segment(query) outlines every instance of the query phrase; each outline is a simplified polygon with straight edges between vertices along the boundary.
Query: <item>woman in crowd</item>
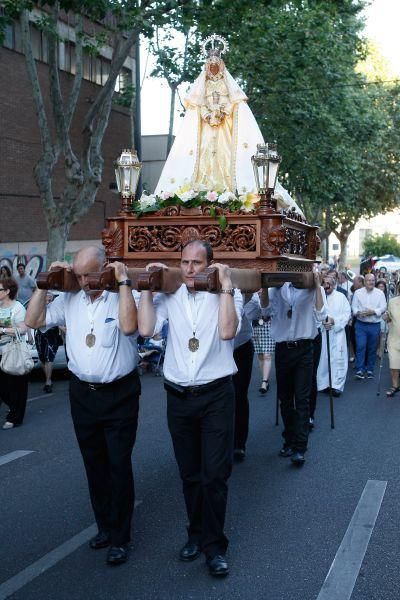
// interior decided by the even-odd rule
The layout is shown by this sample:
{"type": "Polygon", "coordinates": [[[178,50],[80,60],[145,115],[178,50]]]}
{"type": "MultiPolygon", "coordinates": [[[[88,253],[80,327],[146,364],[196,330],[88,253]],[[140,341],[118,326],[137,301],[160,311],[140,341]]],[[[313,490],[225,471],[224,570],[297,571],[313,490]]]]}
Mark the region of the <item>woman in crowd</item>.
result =
{"type": "MultiPolygon", "coordinates": [[[[35,332],[35,342],[40,362],[41,362],[45,377],[45,384],[43,390],[47,393],[52,393],[52,373],[54,360],[59,346],[63,344],[59,329],[58,327],[53,327],[44,332],[37,330],[35,332]]],[[[55,296],[51,292],[47,292],[46,297],[46,305],[53,301],[55,296]]]]}
{"type": "MultiPolygon", "coordinates": [[[[253,328],[253,336],[254,350],[257,355],[260,367],[262,380],[259,390],[260,394],[266,394],[270,388],[269,379],[272,363],[272,356],[275,350],[275,342],[270,334],[270,317],[261,316],[260,319],[252,322],[253,328]]],[[[264,290],[260,292],[260,298],[262,310],[265,305],[264,290]]]]}
{"type": "MultiPolygon", "coordinates": [[[[387,345],[389,360],[389,364],[392,383],[392,387],[386,392],[387,397],[393,397],[396,393],[400,391],[399,383],[400,361],[400,296],[398,295],[394,297],[389,300],[387,312],[384,318],[388,324],[388,332],[387,345]]],[[[397,294],[399,294],[400,289],[398,285],[397,290],[397,294]]]]}
{"type": "MultiPolygon", "coordinates": [[[[28,331],[24,321],[26,311],[22,304],[16,300],[18,289],[16,281],[12,278],[0,279],[0,356],[4,348],[16,335],[16,328],[22,336],[28,331]]],[[[24,417],[26,408],[28,388],[28,375],[11,375],[5,372],[0,369],[0,402],[2,401],[9,407],[9,411],[2,429],[10,429],[22,424],[24,417]]]]}
{"type": "MultiPolygon", "coordinates": [[[[380,360],[384,352],[386,333],[386,328],[387,326],[383,316],[380,321],[381,328],[380,333],[380,338],[377,350],[377,355],[380,360]]],[[[384,279],[378,279],[375,285],[375,287],[381,290],[385,295],[386,301],[388,301],[388,293],[387,284],[384,279]]]]}
{"type": "Polygon", "coordinates": [[[9,278],[13,275],[12,274],[8,266],[4,265],[0,267],[0,279],[9,278]]]}

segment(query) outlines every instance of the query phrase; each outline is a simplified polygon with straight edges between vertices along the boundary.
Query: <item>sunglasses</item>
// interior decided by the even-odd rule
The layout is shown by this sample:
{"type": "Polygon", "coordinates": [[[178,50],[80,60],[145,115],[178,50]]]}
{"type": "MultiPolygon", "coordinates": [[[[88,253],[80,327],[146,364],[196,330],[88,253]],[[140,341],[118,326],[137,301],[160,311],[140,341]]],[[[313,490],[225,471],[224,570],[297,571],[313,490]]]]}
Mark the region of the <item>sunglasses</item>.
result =
{"type": "Polygon", "coordinates": [[[6,289],[4,288],[0,288],[0,291],[6,291],[6,289]]]}

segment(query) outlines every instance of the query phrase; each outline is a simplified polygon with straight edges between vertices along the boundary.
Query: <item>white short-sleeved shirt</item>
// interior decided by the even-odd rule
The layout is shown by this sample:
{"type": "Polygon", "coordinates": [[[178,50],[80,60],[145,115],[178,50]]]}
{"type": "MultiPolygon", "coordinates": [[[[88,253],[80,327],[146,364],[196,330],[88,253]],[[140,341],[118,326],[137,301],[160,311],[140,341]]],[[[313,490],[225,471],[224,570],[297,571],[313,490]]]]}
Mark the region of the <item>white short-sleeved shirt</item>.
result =
{"type": "MultiPolygon", "coordinates": [[[[237,368],[233,358],[234,340],[221,340],[218,330],[219,295],[206,292],[189,293],[184,283],[174,294],[158,294],[154,301],[157,320],[155,330],[155,334],[160,332],[164,323],[168,320],[169,325],[165,358],[164,363],[164,375],[166,379],[183,386],[202,385],[237,372],[237,368]],[[190,352],[188,344],[191,337],[196,337],[199,341],[199,349],[195,352],[190,352]]],[[[240,331],[243,302],[241,293],[235,289],[234,303],[239,323],[237,331],[240,331]]]]}
{"type": "MultiPolygon", "coordinates": [[[[68,369],[81,380],[96,383],[107,383],[118,379],[126,375],[136,368],[138,360],[137,345],[137,332],[126,337],[119,329],[119,294],[105,291],[92,303],[89,297],[83,290],[77,293],[62,293],[46,307],[46,329],[56,326],[66,326],[67,330],[66,341],[66,348],[68,356],[68,369]],[[90,347],[86,346],[86,335],[91,333],[92,327],[96,340],[94,346],[90,347]]],[[[133,292],[136,302],[138,297],[137,292],[133,292]]]]}

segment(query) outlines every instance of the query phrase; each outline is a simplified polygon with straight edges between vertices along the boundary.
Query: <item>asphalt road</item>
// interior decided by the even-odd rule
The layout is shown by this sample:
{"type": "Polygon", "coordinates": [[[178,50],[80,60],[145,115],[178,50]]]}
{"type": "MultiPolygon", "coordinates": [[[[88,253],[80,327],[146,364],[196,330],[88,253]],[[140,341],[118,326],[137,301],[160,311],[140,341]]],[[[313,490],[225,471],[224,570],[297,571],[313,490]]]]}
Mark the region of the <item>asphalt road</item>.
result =
{"type": "MultiPolygon", "coordinates": [[[[376,382],[353,382],[351,370],[344,395],[335,401],[336,429],[330,429],[328,397],[320,394],[316,419],[305,466],[299,469],[276,455],[281,445],[280,428],[275,426],[275,384],[265,397],[258,394],[258,374],[255,368],[250,394],[251,418],[247,457],[244,462],[235,466],[230,485],[226,530],[230,543],[228,554],[231,573],[224,581],[216,580],[208,575],[203,558],[188,564],[177,561],[177,553],[185,541],[185,515],[180,483],[166,424],[166,403],[161,379],[149,374],[142,377],[143,390],[138,437],[133,456],[138,505],[135,514],[133,549],[127,564],[114,568],[105,565],[105,550],[95,551],[88,548],[87,541],[94,520],[89,502],[85,474],[70,420],[66,381],[55,382],[53,395],[43,395],[39,381],[30,385],[30,396],[25,423],[19,428],[0,432],[0,599],[10,597],[16,600],[79,599],[112,600],[239,600],[345,600],[350,596],[339,589],[345,579],[354,575],[354,589],[350,586],[351,600],[396,600],[400,598],[400,541],[399,529],[400,497],[399,459],[400,455],[400,396],[387,400],[384,392],[390,381],[385,368],[381,396],[376,396],[376,382]],[[383,504],[365,495],[366,508],[357,508],[368,480],[383,482],[383,504]],[[330,567],[335,580],[332,585],[325,584],[325,596],[319,596],[330,567]],[[356,513],[362,520],[345,534],[356,513]],[[31,452],[12,460],[18,450],[31,452]],[[377,514],[376,523],[368,511],[372,508],[377,514]],[[367,549],[359,555],[363,538],[367,549]]],[[[5,413],[3,405],[0,409],[0,422],[5,413]]]]}

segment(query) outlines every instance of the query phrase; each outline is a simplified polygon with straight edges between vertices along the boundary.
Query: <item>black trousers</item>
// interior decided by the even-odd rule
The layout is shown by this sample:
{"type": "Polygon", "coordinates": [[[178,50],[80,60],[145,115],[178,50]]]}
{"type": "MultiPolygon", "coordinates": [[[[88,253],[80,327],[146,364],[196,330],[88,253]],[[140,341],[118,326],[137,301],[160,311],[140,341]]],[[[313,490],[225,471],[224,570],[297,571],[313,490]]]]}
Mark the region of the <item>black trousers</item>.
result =
{"type": "Polygon", "coordinates": [[[9,411],[6,417],[7,421],[12,423],[16,426],[21,425],[23,421],[26,409],[28,390],[28,375],[19,375],[17,376],[8,374],[0,369],[0,403],[3,402],[9,407],[9,411]]]}
{"type": "Polygon", "coordinates": [[[312,385],[310,397],[310,418],[314,418],[315,411],[318,391],[317,386],[317,372],[319,364],[321,354],[322,344],[322,335],[320,330],[319,332],[313,341],[313,364],[312,381],[312,385]]]}
{"type": "Polygon", "coordinates": [[[229,542],[224,533],[224,527],[228,490],[228,481],[232,468],[234,415],[234,390],[232,381],[228,380],[211,389],[192,393],[188,392],[183,396],[178,396],[167,389],[167,406],[168,424],[183,485],[183,490],[189,523],[188,530],[189,540],[198,542],[209,557],[225,552],[229,542]]]}
{"type": "Polygon", "coordinates": [[[140,390],[140,381],[136,370],[128,375],[109,384],[93,388],[73,375],[70,381],[70,390],[71,412],[76,435],[86,470],[91,501],[99,531],[110,533],[112,546],[120,546],[130,541],[132,516],[135,498],[131,456],[136,437],[140,390]]]}
{"type": "Polygon", "coordinates": [[[234,441],[234,448],[245,449],[248,436],[249,418],[249,411],[248,390],[251,380],[254,352],[254,347],[252,341],[249,341],[236,348],[233,355],[238,371],[233,377],[233,381],[235,393],[235,418],[234,441]]]}
{"type": "Polygon", "coordinates": [[[301,340],[298,346],[288,347],[285,342],[277,343],[275,349],[275,360],[278,397],[280,401],[282,418],[284,425],[283,435],[286,447],[291,447],[296,451],[305,452],[307,448],[309,429],[309,406],[312,383],[313,363],[313,340],[301,340]]]}

